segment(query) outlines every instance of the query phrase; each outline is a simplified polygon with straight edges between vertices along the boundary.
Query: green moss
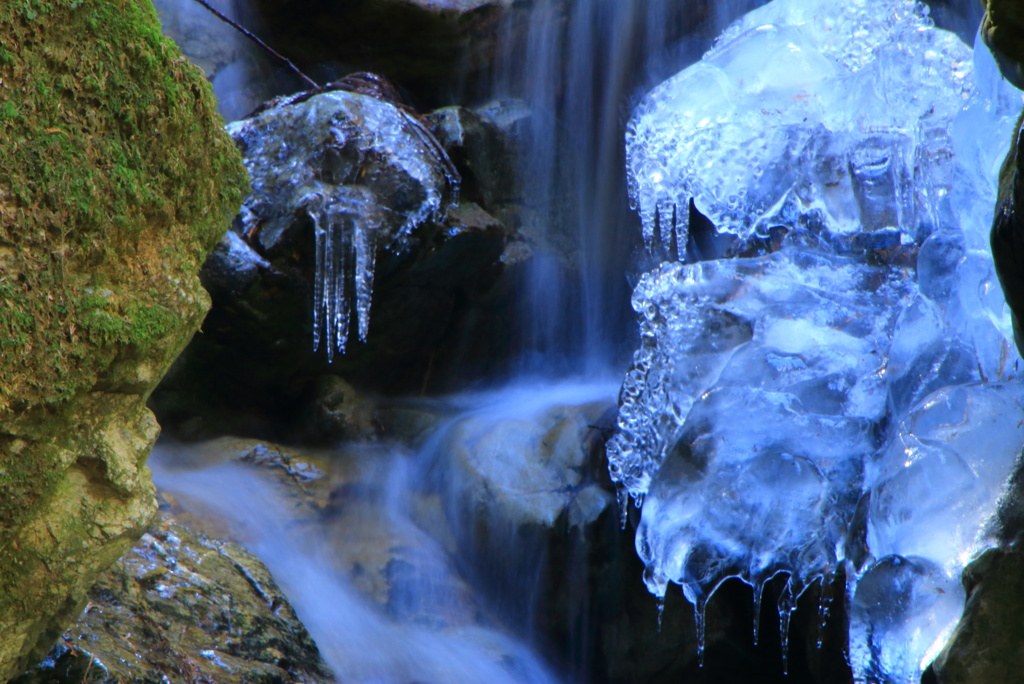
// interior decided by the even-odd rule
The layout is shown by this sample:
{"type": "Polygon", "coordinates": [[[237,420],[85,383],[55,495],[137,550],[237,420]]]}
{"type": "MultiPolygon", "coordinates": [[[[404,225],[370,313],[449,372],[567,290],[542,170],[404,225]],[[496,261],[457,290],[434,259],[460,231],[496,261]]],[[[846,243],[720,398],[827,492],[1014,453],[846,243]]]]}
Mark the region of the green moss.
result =
{"type": "Polygon", "coordinates": [[[21,457],[19,452],[23,444],[16,439],[10,438],[0,438],[0,452],[12,456],[0,460],[0,538],[5,538],[11,530],[17,529],[29,515],[35,511],[38,504],[63,476],[63,471],[52,464],[40,459],[21,457]]]}
{"type": "Polygon", "coordinates": [[[162,33],[149,0],[10,0],[0,5],[0,423],[13,408],[57,403],[94,384],[118,356],[143,354],[160,338],[195,323],[200,305],[182,293],[181,283],[167,274],[196,273],[206,253],[225,230],[246,189],[245,175],[234,146],[222,131],[209,84],[162,33]],[[96,300],[94,283],[101,281],[110,295],[96,300]]]}

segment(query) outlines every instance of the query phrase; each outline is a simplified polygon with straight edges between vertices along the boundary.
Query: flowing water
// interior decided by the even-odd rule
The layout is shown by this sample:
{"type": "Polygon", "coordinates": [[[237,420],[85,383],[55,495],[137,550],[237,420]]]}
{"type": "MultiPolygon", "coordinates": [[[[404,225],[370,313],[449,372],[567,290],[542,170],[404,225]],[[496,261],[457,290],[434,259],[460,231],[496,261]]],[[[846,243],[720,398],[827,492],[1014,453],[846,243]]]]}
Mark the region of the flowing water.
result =
{"type": "Polygon", "coordinates": [[[543,570],[543,539],[531,544],[522,530],[554,522],[566,500],[566,488],[588,489],[576,471],[580,463],[573,439],[593,415],[611,405],[615,384],[564,383],[546,386],[532,385],[450,398],[426,408],[447,416],[416,449],[397,443],[349,444],[304,466],[302,481],[331,491],[329,507],[303,506],[300,483],[283,487],[279,472],[240,461],[227,443],[188,446],[166,443],[156,448],[150,460],[156,484],[194,514],[225,526],[267,565],[340,681],[353,684],[402,684],[408,682],[444,682],[448,684],[553,684],[561,680],[530,647],[532,617],[543,570]],[[567,426],[565,450],[542,445],[551,432],[567,426]],[[491,524],[481,537],[480,528],[505,515],[521,520],[519,525],[491,524]],[[471,494],[487,487],[501,493],[492,501],[471,494]],[[546,453],[553,459],[543,466],[528,460],[546,453]],[[481,451],[498,458],[487,462],[475,459],[481,451]],[[481,542],[487,545],[487,554],[477,552],[481,542]],[[576,409],[590,404],[590,413],[576,409]]]}
{"type": "Polygon", "coordinates": [[[635,268],[634,253],[639,243],[639,223],[628,205],[622,140],[631,105],[643,92],[692,61],[697,60],[723,27],[762,0],[728,0],[719,3],[700,0],[589,0],[581,2],[538,0],[522,10],[508,12],[502,31],[503,40],[484,97],[511,98],[523,103],[530,113],[519,169],[528,217],[523,231],[551,250],[551,256],[535,260],[521,280],[522,369],[533,371],[555,367],[592,370],[620,362],[633,347],[635,327],[628,306],[629,290],[626,275],[635,268]]]}

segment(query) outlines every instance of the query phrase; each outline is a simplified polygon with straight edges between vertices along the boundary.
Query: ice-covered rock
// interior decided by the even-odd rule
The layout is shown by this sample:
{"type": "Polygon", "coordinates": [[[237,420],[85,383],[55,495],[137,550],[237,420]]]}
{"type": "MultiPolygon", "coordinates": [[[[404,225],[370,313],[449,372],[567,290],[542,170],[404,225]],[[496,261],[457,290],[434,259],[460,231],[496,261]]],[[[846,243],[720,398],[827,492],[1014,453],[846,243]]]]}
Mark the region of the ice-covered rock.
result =
{"type": "Polygon", "coordinates": [[[914,680],[950,633],[963,602],[958,573],[985,545],[984,528],[1024,443],[1019,420],[1024,390],[1016,380],[1011,327],[984,243],[995,192],[1000,140],[1008,139],[1021,98],[999,76],[987,52],[972,52],[952,35],[933,27],[923,6],[905,0],[774,0],[731,26],[701,61],[654,89],[638,106],[626,134],[631,196],[643,219],[645,243],[654,255],[675,244],[678,258],[643,274],[633,294],[642,340],[622,387],[618,435],[608,444],[611,476],[643,509],[636,540],[650,591],[663,597],[669,583],[680,584],[701,620],[706,600],[725,579],[736,576],[753,586],[756,603],[766,580],[782,572],[790,577],[779,602],[783,641],[796,596],[815,581],[828,582],[842,563],[850,583],[851,655],[857,678],[902,683],[914,680]],[[684,264],[691,205],[723,232],[735,234],[734,259],[684,264]]]}
{"type": "Polygon", "coordinates": [[[299,219],[307,218],[315,234],[316,264],[314,295],[314,348],[324,347],[329,358],[345,349],[353,319],[362,341],[368,334],[376,252],[380,247],[400,251],[408,247],[412,230],[430,218],[437,218],[457,194],[458,181],[442,148],[423,125],[399,106],[365,95],[341,90],[279,101],[254,117],[230,124],[227,129],[241,149],[252,181],[252,192],[243,205],[241,216],[245,234],[269,252],[286,240],[286,232],[299,219]]]}

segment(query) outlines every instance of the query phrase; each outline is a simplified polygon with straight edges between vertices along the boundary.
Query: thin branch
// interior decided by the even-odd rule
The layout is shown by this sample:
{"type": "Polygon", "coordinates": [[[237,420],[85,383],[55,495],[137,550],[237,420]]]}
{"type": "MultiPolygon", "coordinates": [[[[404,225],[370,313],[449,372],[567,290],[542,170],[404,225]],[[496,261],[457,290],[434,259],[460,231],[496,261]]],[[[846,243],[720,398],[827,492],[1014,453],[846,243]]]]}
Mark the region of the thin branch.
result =
{"type": "Polygon", "coordinates": [[[212,6],[205,0],[194,0],[223,21],[227,23],[254,42],[264,50],[277,59],[282,62],[313,88],[318,90],[322,87],[306,75],[288,59],[271,48],[259,38],[233,20],[228,17],[212,6]]]}

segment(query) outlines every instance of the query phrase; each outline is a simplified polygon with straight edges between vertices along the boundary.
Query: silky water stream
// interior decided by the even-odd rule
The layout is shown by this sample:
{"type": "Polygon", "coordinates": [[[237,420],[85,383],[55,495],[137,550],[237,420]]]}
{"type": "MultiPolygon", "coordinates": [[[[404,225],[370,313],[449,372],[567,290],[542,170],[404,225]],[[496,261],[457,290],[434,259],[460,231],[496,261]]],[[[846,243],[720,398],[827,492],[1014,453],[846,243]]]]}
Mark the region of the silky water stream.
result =
{"type": "Polygon", "coordinates": [[[437,426],[414,447],[397,443],[353,443],[327,453],[292,456],[282,477],[282,461],[260,467],[252,455],[272,453],[262,446],[235,461],[228,441],[189,446],[164,443],[155,450],[150,461],[157,486],[197,518],[217,521],[266,563],[340,681],[362,684],[396,684],[410,682],[545,684],[561,681],[529,646],[531,616],[542,570],[545,544],[529,533],[553,526],[560,514],[579,526],[591,521],[610,504],[610,496],[586,478],[580,439],[614,400],[614,383],[512,386],[497,392],[468,394],[419,406],[422,416],[437,416],[437,426]],[[483,592],[501,586],[497,601],[483,592]]]}

